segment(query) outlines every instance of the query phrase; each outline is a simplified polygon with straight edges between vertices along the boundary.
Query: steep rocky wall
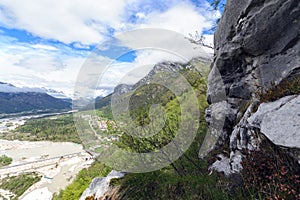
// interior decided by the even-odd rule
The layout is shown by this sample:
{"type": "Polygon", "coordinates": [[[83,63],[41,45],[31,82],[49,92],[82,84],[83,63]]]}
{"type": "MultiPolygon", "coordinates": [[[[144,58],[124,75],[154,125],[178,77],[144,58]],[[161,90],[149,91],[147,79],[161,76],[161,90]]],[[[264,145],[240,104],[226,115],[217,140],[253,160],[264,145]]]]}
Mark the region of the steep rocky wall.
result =
{"type": "MultiPolygon", "coordinates": [[[[260,124],[254,124],[249,119],[256,111],[262,102],[258,98],[259,94],[268,90],[281,82],[290,78],[290,77],[300,75],[300,0],[227,0],[226,7],[215,34],[215,55],[211,73],[209,77],[208,94],[207,101],[211,104],[207,112],[210,113],[208,117],[208,123],[212,124],[214,120],[211,113],[217,112],[218,113],[222,112],[226,114],[224,127],[218,131],[220,136],[217,145],[222,148],[225,144],[230,147],[230,155],[228,158],[221,154],[218,162],[214,163],[213,168],[229,174],[240,170],[242,166],[239,164],[242,156],[242,150],[254,150],[259,147],[261,130],[260,124]],[[226,93],[226,99],[218,98],[222,90],[226,93]],[[214,75],[216,70],[220,73],[221,79],[214,75]],[[221,101],[223,106],[219,107],[221,101]]],[[[289,127],[295,127],[292,131],[295,141],[299,141],[300,135],[299,119],[300,113],[296,108],[299,108],[299,101],[293,101],[291,107],[296,106],[294,114],[296,120],[285,120],[287,124],[277,124],[279,129],[282,125],[286,129],[289,127]]],[[[280,134],[276,127],[272,127],[272,131],[278,134],[274,137],[280,138],[286,136],[280,134]]],[[[280,113],[271,113],[275,115],[284,115],[285,112],[292,112],[282,109],[280,113]]],[[[272,135],[266,135],[272,141],[276,144],[272,135]]],[[[289,147],[288,141],[285,146],[289,147]]],[[[277,125],[273,123],[272,126],[277,125]]]]}

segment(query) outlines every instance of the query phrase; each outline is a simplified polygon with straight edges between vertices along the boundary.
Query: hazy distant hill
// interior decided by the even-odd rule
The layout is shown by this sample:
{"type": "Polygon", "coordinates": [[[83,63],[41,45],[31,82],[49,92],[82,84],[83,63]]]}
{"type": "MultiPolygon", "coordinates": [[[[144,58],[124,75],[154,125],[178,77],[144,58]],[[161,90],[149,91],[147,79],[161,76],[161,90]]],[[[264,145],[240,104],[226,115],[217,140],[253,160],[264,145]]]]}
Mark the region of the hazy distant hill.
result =
{"type": "Polygon", "coordinates": [[[71,109],[71,105],[70,101],[63,99],[56,98],[46,93],[43,89],[31,88],[19,88],[7,83],[0,82],[0,113],[5,114],[25,112],[47,110],[47,111],[56,110],[67,109],[71,109]]]}
{"type": "Polygon", "coordinates": [[[22,87],[17,87],[9,83],[0,82],[0,92],[9,93],[17,93],[32,92],[41,93],[45,93],[53,97],[61,99],[69,99],[70,101],[70,98],[66,96],[63,92],[54,90],[53,89],[49,89],[44,87],[40,88],[36,88],[22,87]]]}

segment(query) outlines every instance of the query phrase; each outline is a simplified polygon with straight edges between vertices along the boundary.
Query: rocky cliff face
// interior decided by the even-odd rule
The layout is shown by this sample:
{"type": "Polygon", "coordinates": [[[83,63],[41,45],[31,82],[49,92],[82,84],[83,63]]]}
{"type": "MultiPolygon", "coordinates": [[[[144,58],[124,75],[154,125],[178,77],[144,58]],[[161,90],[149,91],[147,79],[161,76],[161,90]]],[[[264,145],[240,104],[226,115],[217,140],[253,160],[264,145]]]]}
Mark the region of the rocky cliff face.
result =
{"type": "Polygon", "coordinates": [[[300,129],[300,120],[299,95],[284,97],[292,94],[287,90],[277,101],[265,103],[260,98],[261,94],[265,93],[283,82],[300,77],[300,0],[278,0],[274,1],[260,0],[227,0],[226,7],[215,34],[215,55],[211,73],[209,77],[208,98],[209,106],[207,119],[210,124],[214,123],[213,113],[224,113],[224,128],[216,130],[219,137],[216,146],[221,148],[227,145],[230,150],[229,155],[219,155],[219,160],[213,164],[211,168],[230,174],[238,171],[243,168],[240,163],[244,150],[252,151],[258,149],[263,135],[277,145],[293,149],[293,155],[296,159],[299,151],[300,129]],[[222,91],[227,97],[220,98],[222,91]],[[219,72],[220,76],[216,76],[219,72]]]}

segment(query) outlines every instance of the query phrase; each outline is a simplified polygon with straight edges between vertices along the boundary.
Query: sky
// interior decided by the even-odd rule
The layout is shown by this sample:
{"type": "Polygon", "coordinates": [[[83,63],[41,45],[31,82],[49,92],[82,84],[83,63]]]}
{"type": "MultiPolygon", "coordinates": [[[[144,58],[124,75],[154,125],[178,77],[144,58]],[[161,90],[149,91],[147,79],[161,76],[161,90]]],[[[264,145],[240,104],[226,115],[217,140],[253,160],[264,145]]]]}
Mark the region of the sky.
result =
{"type": "MultiPolygon", "coordinates": [[[[102,83],[101,87],[97,87],[94,95],[106,95],[112,91],[113,87],[117,85],[125,74],[131,71],[138,66],[147,66],[141,75],[152,68],[153,64],[167,60],[174,61],[179,61],[177,57],[165,52],[149,50],[137,50],[135,46],[121,39],[122,34],[132,30],[151,28],[173,31],[187,37],[197,32],[204,34],[206,43],[213,44],[213,34],[211,30],[222,11],[212,9],[209,2],[205,0],[88,0],[81,1],[77,0],[62,0],[58,1],[48,0],[0,0],[0,82],[7,82],[19,87],[44,87],[62,91],[72,98],[75,83],[82,67],[95,49],[102,50],[99,54],[100,60],[106,63],[112,63],[102,83]],[[114,42],[115,38],[119,38],[118,43],[114,42]],[[115,55],[122,55],[116,59],[115,55]]],[[[207,48],[205,52],[212,53],[207,48]]]]}

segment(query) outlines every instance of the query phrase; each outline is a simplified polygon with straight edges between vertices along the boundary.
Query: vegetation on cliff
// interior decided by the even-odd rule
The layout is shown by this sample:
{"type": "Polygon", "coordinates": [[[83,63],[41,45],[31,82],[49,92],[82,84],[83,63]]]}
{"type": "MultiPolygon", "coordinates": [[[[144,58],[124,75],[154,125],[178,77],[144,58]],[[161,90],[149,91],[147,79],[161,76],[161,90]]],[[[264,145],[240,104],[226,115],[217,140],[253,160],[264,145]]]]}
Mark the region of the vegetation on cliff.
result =
{"type": "Polygon", "coordinates": [[[79,199],[84,191],[89,185],[93,179],[93,178],[106,176],[111,170],[110,168],[101,163],[97,162],[94,162],[88,169],[84,169],[80,171],[73,182],[58,194],[54,195],[53,200],[72,200],[79,199]]]}

